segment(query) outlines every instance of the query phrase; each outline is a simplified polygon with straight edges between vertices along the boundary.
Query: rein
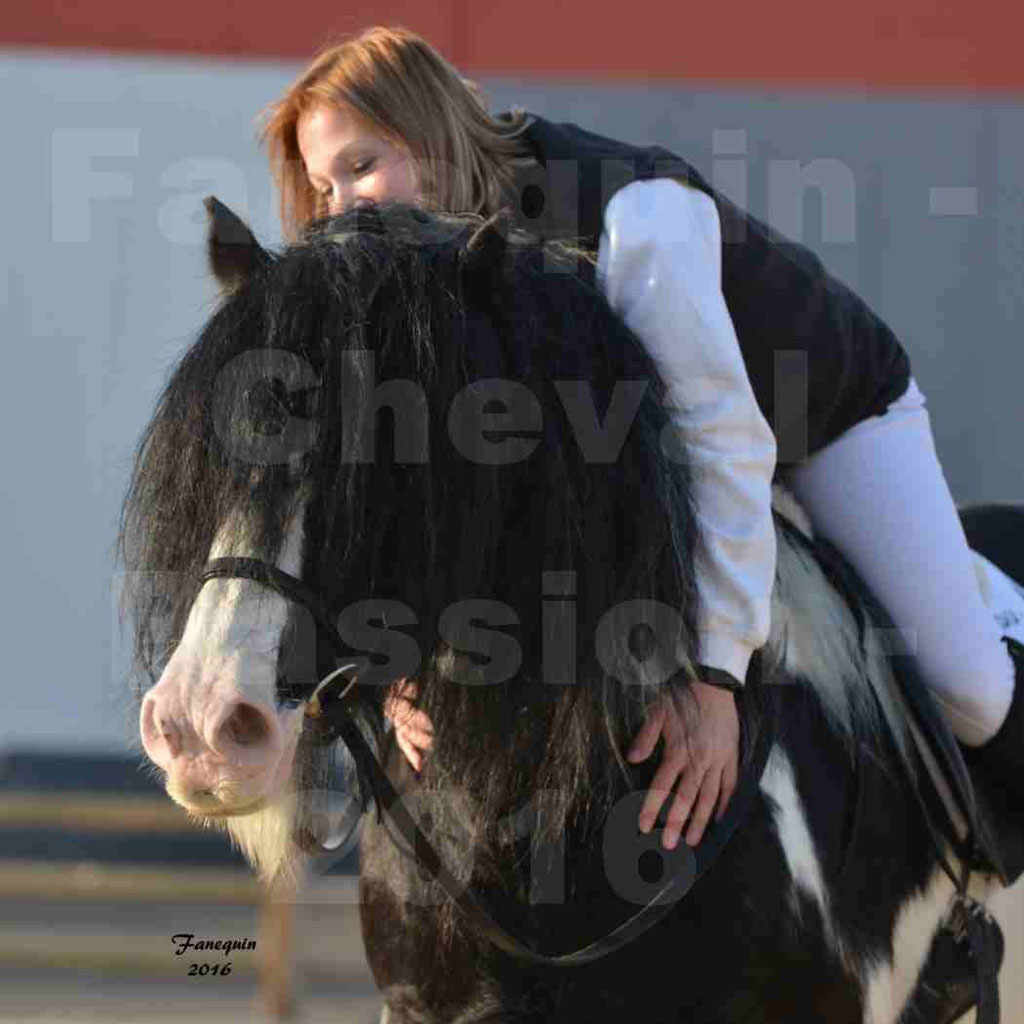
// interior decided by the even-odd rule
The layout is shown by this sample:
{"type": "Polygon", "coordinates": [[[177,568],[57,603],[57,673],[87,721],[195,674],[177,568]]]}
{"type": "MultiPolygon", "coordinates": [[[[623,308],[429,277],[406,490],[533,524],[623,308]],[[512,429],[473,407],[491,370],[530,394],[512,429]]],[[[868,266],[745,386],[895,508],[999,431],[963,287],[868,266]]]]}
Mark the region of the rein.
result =
{"type": "Polygon", "coordinates": [[[684,844],[671,851],[683,866],[671,865],[670,877],[644,907],[606,935],[572,952],[551,956],[536,952],[500,926],[478,898],[454,876],[404,804],[356,722],[355,712],[358,708],[358,680],[348,672],[354,666],[342,664],[346,647],[323,600],[301,580],[259,559],[228,556],[210,561],[199,577],[199,588],[211,579],[248,579],[272,588],[301,606],[310,614],[329,644],[337,667],[318,682],[294,689],[289,699],[305,706],[305,716],[315,729],[318,742],[326,746],[340,739],[348,748],[364,778],[368,780],[376,798],[428,874],[456,904],[469,923],[506,954],[535,966],[566,967],[590,964],[636,939],[664,918],[687,893],[721,853],[754,803],[774,740],[770,729],[759,728],[744,772],[723,818],[709,827],[702,842],[692,850],[684,844]]]}

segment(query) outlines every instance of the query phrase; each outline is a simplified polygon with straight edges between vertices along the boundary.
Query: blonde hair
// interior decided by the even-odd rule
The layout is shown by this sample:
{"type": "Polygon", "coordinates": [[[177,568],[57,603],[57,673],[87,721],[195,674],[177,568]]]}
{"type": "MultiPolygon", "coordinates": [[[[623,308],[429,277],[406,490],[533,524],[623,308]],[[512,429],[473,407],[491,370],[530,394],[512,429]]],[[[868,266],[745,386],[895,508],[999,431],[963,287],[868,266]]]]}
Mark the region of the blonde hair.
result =
{"type": "Polygon", "coordinates": [[[279,101],[266,108],[261,135],[279,193],[282,226],[286,238],[296,239],[309,221],[327,211],[308,179],[297,140],[297,124],[302,114],[319,105],[344,107],[367,128],[406,148],[416,163],[418,185],[426,208],[453,213],[478,213],[486,217],[508,204],[513,187],[511,158],[524,150],[520,136],[528,115],[520,108],[513,108],[511,120],[499,120],[488,112],[486,99],[476,83],[465,79],[421,37],[404,29],[377,26],[320,52],[279,101]]]}

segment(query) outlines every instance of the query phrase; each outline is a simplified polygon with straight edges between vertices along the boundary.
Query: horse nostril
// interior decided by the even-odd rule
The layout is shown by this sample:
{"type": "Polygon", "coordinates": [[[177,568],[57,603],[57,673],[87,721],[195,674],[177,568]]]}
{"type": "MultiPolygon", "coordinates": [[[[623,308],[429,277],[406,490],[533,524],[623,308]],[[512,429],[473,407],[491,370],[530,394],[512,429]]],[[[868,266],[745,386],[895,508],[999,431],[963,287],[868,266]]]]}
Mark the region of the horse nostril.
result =
{"type": "Polygon", "coordinates": [[[227,736],[236,746],[253,746],[266,740],[269,733],[269,728],[266,718],[252,705],[242,703],[238,705],[225,723],[223,727],[227,736]]]}
{"type": "Polygon", "coordinates": [[[161,711],[154,699],[148,698],[142,706],[141,728],[144,748],[155,763],[166,754],[173,758],[179,755],[181,748],[181,740],[177,729],[170,717],[161,711]],[[163,741],[165,751],[160,751],[159,740],[163,741]]]}

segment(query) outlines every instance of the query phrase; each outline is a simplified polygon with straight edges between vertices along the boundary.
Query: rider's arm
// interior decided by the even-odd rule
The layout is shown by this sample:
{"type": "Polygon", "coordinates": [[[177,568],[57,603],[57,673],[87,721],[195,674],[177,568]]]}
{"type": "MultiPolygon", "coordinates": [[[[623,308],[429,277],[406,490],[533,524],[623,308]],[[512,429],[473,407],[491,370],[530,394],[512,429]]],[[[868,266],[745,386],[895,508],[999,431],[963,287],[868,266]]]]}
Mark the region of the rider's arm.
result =
{"type": "Polygon", "coordinates": [[[692,470],[701,537],[697,568],[701,600],[698,661],[743,681],[752,652],[767,640],[776,551],[770,507],[776,448],[774,436],[755,400],[722,290],[721,228],[714,202],[704,194],[667,179],[636,182],[618,191],[606,207],[597,274],[608,300],[653,356],[669,390],[667,400],[673,424],[681,431],[692,470]]]}

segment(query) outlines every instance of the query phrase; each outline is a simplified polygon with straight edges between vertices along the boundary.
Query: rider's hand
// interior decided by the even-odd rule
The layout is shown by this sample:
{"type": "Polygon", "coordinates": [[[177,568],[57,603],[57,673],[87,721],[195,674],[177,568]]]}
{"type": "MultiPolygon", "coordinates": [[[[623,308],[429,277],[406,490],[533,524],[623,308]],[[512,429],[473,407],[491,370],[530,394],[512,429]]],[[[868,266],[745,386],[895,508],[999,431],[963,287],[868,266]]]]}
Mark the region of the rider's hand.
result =
{"type": "Polygon", "coordinates": [[[674,849],[688,818],[690,823],[684,840],[691,848],[699,842],[712,813],[717,809],[716,821],[724,814],[737,782],[739,743],[739,721],[734,694],[729,690],[693,680],[691,687],[699,708],[699,719],[691,735],[687,736],[685,724],[671,699],[664,697],[651,708],[626,757],[631,763],[638,763],[648,759],[660,736],[665,740],[664,754],[641,808],[638,827],[645,833],[651,830],[662,805],[674,792],[661,843],[667,849],[674,849]]]}
{"type": "Polygon", "coordinates": [[[384,710],[386,716],[392,721],[398,745],[416,772],[422,770],[422,753],[430,749],[432,745],[433,731],[432,723],[425,712],[415,709],[411,701],[415,698],[416,692],[415,685],[403,679],[393,684],[385,701],[384,710]]]}

